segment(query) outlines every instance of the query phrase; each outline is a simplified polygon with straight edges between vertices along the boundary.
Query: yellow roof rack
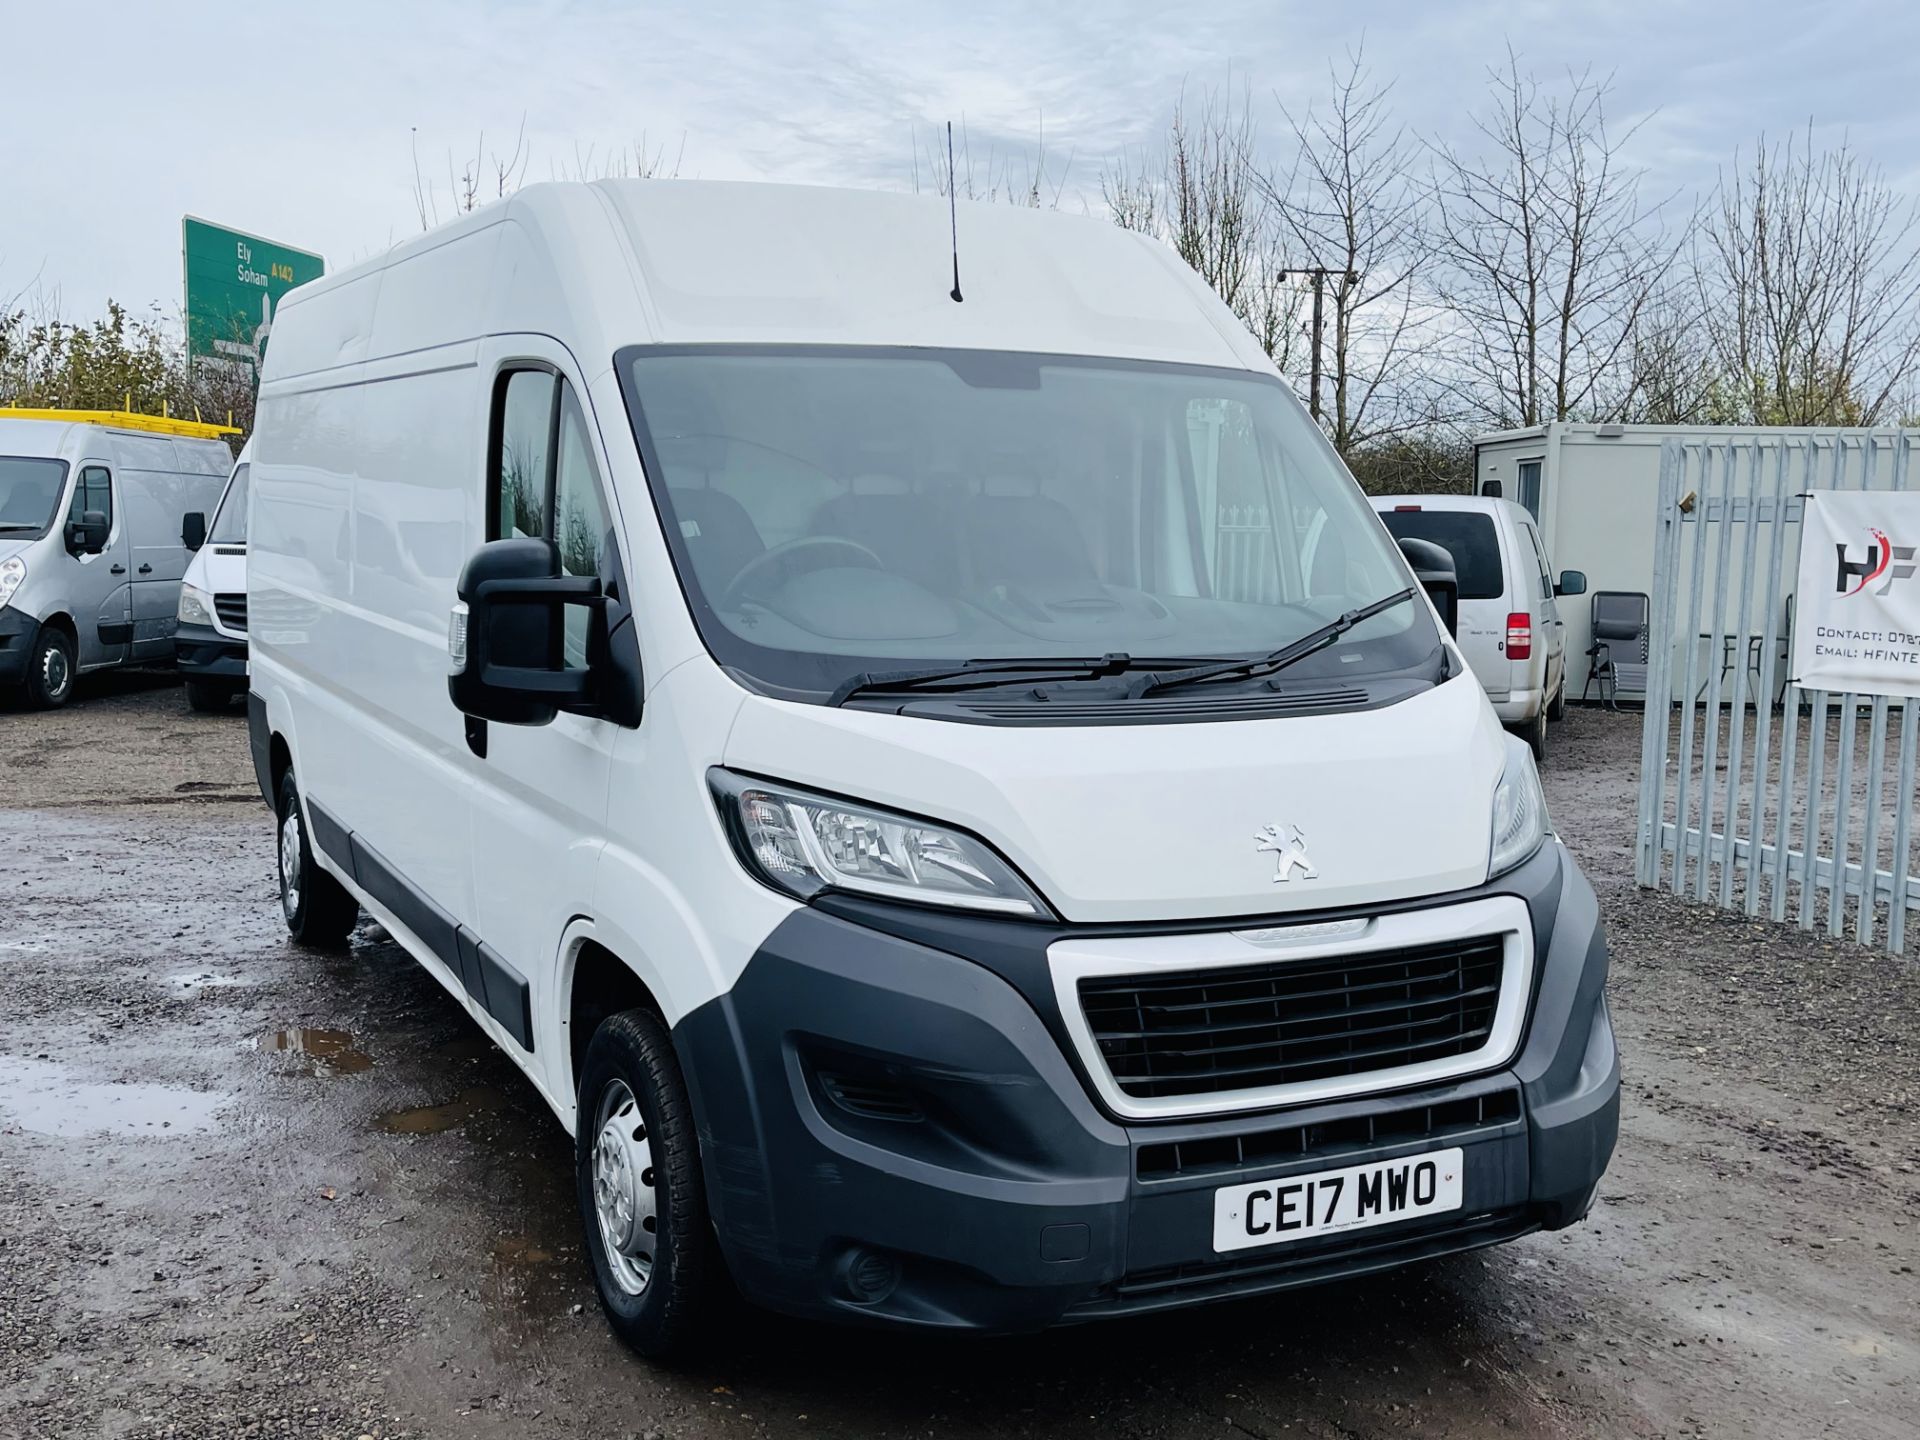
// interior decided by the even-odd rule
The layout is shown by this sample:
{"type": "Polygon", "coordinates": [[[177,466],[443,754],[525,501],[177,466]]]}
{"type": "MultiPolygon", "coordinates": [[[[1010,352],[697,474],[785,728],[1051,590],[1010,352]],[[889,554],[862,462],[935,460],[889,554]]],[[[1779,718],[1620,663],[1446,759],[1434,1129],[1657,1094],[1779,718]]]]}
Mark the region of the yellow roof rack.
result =
{"type": "Polygon", "coordinates": [[[99,425],[118,429],[199,439],[216,439],[241,433],[237,427],[168,416],[152,416],[125,411],[6,407],[0,405],[0,420],[9,419],[43,420],[99,425]]]}

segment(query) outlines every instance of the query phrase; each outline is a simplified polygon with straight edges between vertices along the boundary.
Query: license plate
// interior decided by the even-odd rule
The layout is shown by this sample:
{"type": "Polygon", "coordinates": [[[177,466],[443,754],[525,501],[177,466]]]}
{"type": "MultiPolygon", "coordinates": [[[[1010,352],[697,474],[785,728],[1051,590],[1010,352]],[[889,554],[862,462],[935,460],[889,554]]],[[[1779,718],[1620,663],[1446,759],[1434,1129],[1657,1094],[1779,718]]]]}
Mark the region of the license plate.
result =
{"type": "Polygon", "coordinates": [[[1217,1253],[1268,1246],[1439,1214],[1462,1208],[1464,1155],[1460,1147],[1393,1160],[1221,1188],[1215,1192],[1213,1247],[1217,1253]]]}

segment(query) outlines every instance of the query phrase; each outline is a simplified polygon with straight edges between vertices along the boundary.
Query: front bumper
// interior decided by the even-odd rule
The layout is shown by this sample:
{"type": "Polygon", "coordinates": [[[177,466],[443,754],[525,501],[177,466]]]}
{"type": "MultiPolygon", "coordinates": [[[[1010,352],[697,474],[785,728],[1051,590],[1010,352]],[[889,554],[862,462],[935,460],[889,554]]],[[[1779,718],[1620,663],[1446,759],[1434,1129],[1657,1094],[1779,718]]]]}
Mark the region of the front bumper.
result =
{"type": "Polygon", "coordinates": [[[25,680],[33,645],[39,626],[34,618],[11,606],[0,607],[0,684],[17,684],[25,680]]]}
{"type": "Polygon", "coordinates": [[[792,1313],[928,1327],[1013,1331],[1272,1291],[1369,1272],[1571,1224],[1586,1213],[1617,1138],[1619,1067],[1603,993],[1607,952],[1591,890],[1555,842],[1501,884],[1525,891],[1537,935],[1532,1014],[1519,1052],[1503,1069],[1424,1089],[1202,1121],[1123,1123],[1098,1107],[1058,1031],[1060,1021],[1012,953],[962,939],[944,949],[816,908],[795,912],[767,941],[730,992],[686,1016],[674,1032],[699,1122],[710,1207],[734,1279],[751,1299],[792,1313]],[[1464,1205],[1442,1217],[1222,1255],[1211,1248],[1216,1188],[1455,1147],[1465,1151],[1464,1205]]]}
{"type": "Polygon", "coordinates": [[[233,681],[238,689],[245,689],[248,677],[246,640],[228,637],[209,626],[180,622],[175,628],[176,664],[181,673],[190,679],[233,681]]]}

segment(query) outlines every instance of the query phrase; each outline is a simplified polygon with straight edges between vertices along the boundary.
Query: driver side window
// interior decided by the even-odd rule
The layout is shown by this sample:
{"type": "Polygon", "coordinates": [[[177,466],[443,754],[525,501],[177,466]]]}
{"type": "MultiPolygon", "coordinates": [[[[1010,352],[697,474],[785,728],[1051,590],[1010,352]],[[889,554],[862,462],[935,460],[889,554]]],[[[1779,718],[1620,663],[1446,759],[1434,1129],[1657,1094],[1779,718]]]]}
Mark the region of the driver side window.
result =
{"type": "MultiPolygon", "coordinates": [[[[590,431],[576,395],[563,378],[544,368],[506,370],[496,384],[487,500],[488,540],[530,536],[555,543],[562,574],[590,577],[598,573],[610,526],[592,453],[590,431]]],[[[568,668],[585,668],[589,613],[582,605],[563,607],[565,662],[568,668]]]]}
{"type": "Polygon", "coordinates": [[[104,515],[110,532],[113,520],[110,472],[103,466],[89,465],[82,468],[76,481],[68,516],[69,522],[80,522],[88,511],[96,511],[104,515]]]}

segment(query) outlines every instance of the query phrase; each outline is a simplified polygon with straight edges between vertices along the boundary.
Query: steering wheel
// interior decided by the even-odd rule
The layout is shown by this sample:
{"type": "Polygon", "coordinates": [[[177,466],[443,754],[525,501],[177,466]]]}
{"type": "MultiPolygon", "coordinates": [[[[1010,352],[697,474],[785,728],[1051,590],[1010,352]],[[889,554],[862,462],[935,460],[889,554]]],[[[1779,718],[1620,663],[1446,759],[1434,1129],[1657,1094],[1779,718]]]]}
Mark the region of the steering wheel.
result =
{"type": "Polygon", "coordinates": [[[851,563],[861,568],[885,569],[880,557],[868,547],[850,539],[828,536],[810,536],[788,541],[770,548],[743,566],[727,587],[719,603],[720,609],[735,610],[745,601],[758,598],[755,585],[775,576],[783,584],[799,574],[851,563]]]}

